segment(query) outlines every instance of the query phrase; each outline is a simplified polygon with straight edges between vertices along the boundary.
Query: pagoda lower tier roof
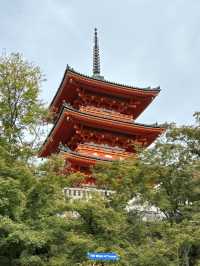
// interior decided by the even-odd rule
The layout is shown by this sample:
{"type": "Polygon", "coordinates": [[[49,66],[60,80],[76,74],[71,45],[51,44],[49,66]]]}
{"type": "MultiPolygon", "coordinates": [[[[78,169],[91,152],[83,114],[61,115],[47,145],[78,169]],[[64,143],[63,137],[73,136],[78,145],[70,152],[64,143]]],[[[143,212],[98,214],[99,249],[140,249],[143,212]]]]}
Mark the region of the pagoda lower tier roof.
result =
{"type": "Polygon", "coordinates": [[[50,111],[58,113],[62,107],[63,102],[72,104],[74,100],[78,97],[78,92],[80,89],[84,89],[88,90],[92,93],[97,94],[107,95],[110,97],[116,97],[125,99],[130,100],[130,96],[134,99],[138,98],[142,102],[138,109],[134,118],[136,119],[152,101],[156,97],[160,91],[160,87],[153,88],[149,87],[145,88],[138,88],[138,87],[121,84],[108,81],[104,79],[100,79],[81,74],[77,72],[68,66],[67,67],[60,85],[49,107],[50,111]]]}
{"type": "Polygon", "coordinates": [[[69,149],[61,148],[60,150],[60,154],[62,155],[64,159],[68,159],[66,160],[77,165],[89,166],[94,165],[98,162],[111,162],[114,160],[110,159],[103,159],[96,156],[93,156],[80,154],[69,149]]]}
{"type": "Polygon", "coordinates": [[[74,109],[68,106],[63,106],[59,116],[56,121],[44,143],[40,151],[39,156],[42,157],[46,157],[52,154],[58,152],[58,148],[60,143],[65,144],[72,136],[76,134],[75,126],[83,127],[87,127],[96,130],[105,130],[112,133],[117,134],[125,134],[128,138],[136,135],[140,136],[144,136],[147,140],[146,146],[150,145],[165,129],[156,125],[148,125],[136,123],[125,121],[115,120],[112,118],[105,117],[91,114],[91,113],[82,112],[74,109]]]}

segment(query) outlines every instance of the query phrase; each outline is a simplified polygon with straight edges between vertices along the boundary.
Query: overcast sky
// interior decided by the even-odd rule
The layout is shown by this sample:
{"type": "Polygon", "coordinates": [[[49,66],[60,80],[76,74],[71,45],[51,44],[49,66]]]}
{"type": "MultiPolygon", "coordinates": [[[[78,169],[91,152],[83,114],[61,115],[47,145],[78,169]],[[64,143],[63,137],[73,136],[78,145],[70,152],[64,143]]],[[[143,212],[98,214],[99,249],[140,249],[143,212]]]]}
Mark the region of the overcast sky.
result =
{"type": "Polygon", "coordinates": [[[99,32],[102,75],[109,80],[140,87],[155,86],[160,86],[162,90],[160,94],[139,118],[137,121],[146,123],[174,121],[180,124],[193,122],[192,114],[196,111],[200,111],[200,0],[98,0],[0,0],[0,50],[6,49],[7,55],[11,52],[18,52],[23,53],[24,57],[40,66],[47,79],[42,88],[41,97],[48,105],[61,82],[67,63],[76,70],[85,74],[92,74],[92,61],[93,30],[96,26],[99,32]]]}

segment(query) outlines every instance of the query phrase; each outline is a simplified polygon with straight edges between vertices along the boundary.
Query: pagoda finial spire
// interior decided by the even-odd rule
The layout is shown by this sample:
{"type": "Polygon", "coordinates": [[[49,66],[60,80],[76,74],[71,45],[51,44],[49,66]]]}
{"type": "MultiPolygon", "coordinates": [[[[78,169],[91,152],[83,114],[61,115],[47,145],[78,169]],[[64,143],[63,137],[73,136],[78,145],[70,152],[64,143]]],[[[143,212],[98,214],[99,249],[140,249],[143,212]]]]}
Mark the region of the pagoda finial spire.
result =
{"type": "Polygon", "coordinates": [[[97,28],[95,28],[94,31],[94,39],[93,56],[93,77],[101,79],[103,79],[103,78],[100,74],[100,63],[99,46],[97,31],[97,28]]]}

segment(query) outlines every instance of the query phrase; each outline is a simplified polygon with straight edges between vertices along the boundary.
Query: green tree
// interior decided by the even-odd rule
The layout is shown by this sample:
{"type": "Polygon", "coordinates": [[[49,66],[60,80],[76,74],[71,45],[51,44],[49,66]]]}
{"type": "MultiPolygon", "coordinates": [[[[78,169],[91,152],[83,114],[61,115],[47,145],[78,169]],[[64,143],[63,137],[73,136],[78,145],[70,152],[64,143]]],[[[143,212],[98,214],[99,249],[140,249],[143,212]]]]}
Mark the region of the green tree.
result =
{"type": "MultiPolygon", "coordinates": [[[[120,261],[116,263],[103,263],[107,265],[146,266],[166,265],[176,266],[180,265],[195,266],[200,263],[199,252],[200,245],[199,230],[199,188],[200,166],[198,158],[192,155],[190,148],[176,140],[172,140],[173,131],[178,129],[174,126],[169,128],[165,138],[150,149],[140,154],[140,160],[131,160],[104,165],[99,164],[95,167],[94,172],[100,186],[114,189],[115,193],[105,200],[97,195],[89,200],[77,201],[64,200],[62,189],[70,182],[74,183],[76,179],[80,180],[80,175],[67,176],[57,173],[63,173],[64,167],[63,161],[55,155],[38,167],[29,168],[22,160],[10,160],[7,143],[2,140],[0,148],[0,180],[1,184],[0,219],[0,264],[5,266],[16,265],[30,266],[35,265],[59,266],[72,265],[86,265],[90,264],[86,255],[88,251],[105,252],[116,252],[120,257],[120,261]],[[159,208],[165,215],[164,220],[145,220],[143,214],[133,209],[126,210],[127,202],[139,194],[141,204],[146,202],[159,208]],[[187,156],[191,159],[186,160],[187,156]]],[[[200,130],[195,126],[193,130],[200,130]]],[[[101,265],[100,261],[97,265],[101,265]]]]}
{"type": "MultiPolygon", "coordinates": [[[[148,202],[149,206],[154,206],[160,209],[164,217],[164,221],[143,221],[138,228],[139,233],[135,235],[135,231],[131,231],[135,224],[135,218],[132,223],[129,221],[127,240],[134,248],[127,249],[130,251],[129,264],[131,260],[131,265],[199,265],[199,228],[198,215],[200,208],[200,166],[199,149],[200,137],[199,114],[196,114],[196,125],[179,127],[173,124],[169,125],[165,135],[151,148],[141,153],[138,160],[130,160],[122,162],[115,162],[109,165],[100,164],[95,167],[94,174],[98,180],[98,184],[104,186],[115,189],[117,193],[112,198],[110,203],[117,212],[124,207],[131,198],[137,196],[141,205],[148,202]],[[128,237],[133,235],[134,239],[128,237]],[[136,243],[136,239],[140,241],[136,243]]],[[[134,208],[131,212],[135,213],[134,208]]]]}
{"type": "Polygon", "coordinates": [[[179,127],[174,124],[168,125],[166,133],[153,147],[145,151],[140,151],[138,159],[132,158],[125,161],[118,161],[108,164],[97,164],[93,170],[93,176],[96,177],[98,186],[102,188],[111,189],[116,192],[107,198],[102,198],[97,195],[93,195],[92,199],[71,201],[64,198],[63,187],[79,183],[85,177],[79,173],[71,175],[66,175],[64,170],[65,166],[63,160],[58,156],[53,156],[39,166],[27,164],[27,159],[34,155],[37,135],[45,110],[38,98],[39,94],[39,87],[43,79],[40,69],[27,62],[18,53],[0,59],[0,125],[1,129],[0,148],[0,265],[5,266],[55,266],[86,265],[90,263],[86,255],[88,251],[105,252],[115,252],[120,256],[120,260],[115,263],[108,262],[103,263],[97,261],[96,265],[147,266],[165,265],[176,266],[200,266],[200,226],[199,222],[200,196],[200,113],[195,113],[196,125],[179,127]],[[157,207],[163,213],[164,219],[145,219],[145,214],[132,207],[130,201],[133,197],[137,197],[139,204],[157,207]]]}
{"type": "Polygon", "coordinates": [[[39,139],[40,127],[39,127],[44,117],[45,110],[43,105],[39,99],[39,89],[44,78],[39,68],[26,60],[19,54],[12,54],[10,55],[0,57],[0,124],[1,136],[5,138],[10,145],[10,153],[16,156],[18,154],[22,155],[32,153],[33,150],[37,145],[39,139]]]}
{"type": "MultiPolygon", "coordinates": [[[[55,176],[54,171],[48,172],[43,169],[42,176],[40,170],[33,166],[31,170],[22,160],[5,160],[3,151],[0,155],[0,243],[0,265],[5,266],[11,266],[22,265],[30,266],[35,265],[56,265],[57,258],[61,261],[63,256],[64,265],[69,265],[65,251],[67,248],[67,237],[69,225],[65,219],[60,216],[66,208],[62,190],[63,181],[63,177],[55,176]]],[[[57,162],[54,168],[51,162],[53,169],[57,169],[57,162]]]]}

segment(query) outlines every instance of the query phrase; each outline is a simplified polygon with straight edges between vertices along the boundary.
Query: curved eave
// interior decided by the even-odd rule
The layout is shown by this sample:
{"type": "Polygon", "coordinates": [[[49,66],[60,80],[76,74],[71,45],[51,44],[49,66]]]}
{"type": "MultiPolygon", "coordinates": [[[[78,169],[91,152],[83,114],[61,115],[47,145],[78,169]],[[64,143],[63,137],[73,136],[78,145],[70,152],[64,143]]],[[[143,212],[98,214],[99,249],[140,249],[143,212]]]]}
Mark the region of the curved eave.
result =
{"type": "Polygon", "coordinates": [[[112,82],[105,80],[96,79],[79,73],[75,71],[68,66],[67,65],[63,78],[59,87],[49,107],[50,111],[54,107],[59,108],[62,103],[62,99],[69,103],[74,98],[76,93],[75,89],[80,86],[85,86],[91,90],[97,93],[99,92],[119,97],[140,96],[149,98],[148,103],[145,103],[144,110],[158,94],[160,91],[160,87],[150,89],[150,87],[146,88],[140,88],[126,85],[112,82]],[[74,85],[71,84],[74,83],[74,85]]]}
{"type": "Polygon", "coordinates": [[[164,129],[160,127],[153,125],[148,125],[140,123],[135,123],[131,121],[127,121],[111,118],[113,117],[102,116],[95,114],[85,112],[77,110],[69,106],[65,105],[63,105],[62,113],[63,112],[65,112],[66,116],[69,115],[73,118],[78,120],[78,121],[87,123],[90,125],[96,125],[97,127],[100,125],[102,126],[99,128],[104,128],[110,130],[112,125],[112,129],[122,129],[122,131],[127,130],[126,133],[132,133],[134,128],[135,129],[139,129],[137,130],[143,129],[147,131],[148,132],[153,132],[151,131],[157,132],[161,132],[159,131],[164,129]]]}
{"type": "Polygon", "coordinates": [[[112,162],[112,160],[101,159],[96,157],[82,155],[75,152],[69,151],[61,151],[61,155],[70,162],[74,163],[75,164],[84,165],[88,165],[88,166],[96,164],[98,162],[112,162]]]}
{"type": "Polygon", "coordinates": [[[39,154],[40,157],[45,157],[50,155],[52,153],[56,153],[59,143],[64,141],[64,138],[67,139],[71,136],[71,132],[73,129],[73,123],[81,124],[96,129],[102,129],[114,132],[130,135],[140,135],[148,137],[148,146],[161,134],[165,131],[165,129],[157,126],[153,126],[136,123],[129,122],[125,121],[115,120],[114,119],[90,114],[85,112],[81,112],[69,107],[63,106],[62,110],[58,118],[45,141],[43,145],[39,154]]]}

